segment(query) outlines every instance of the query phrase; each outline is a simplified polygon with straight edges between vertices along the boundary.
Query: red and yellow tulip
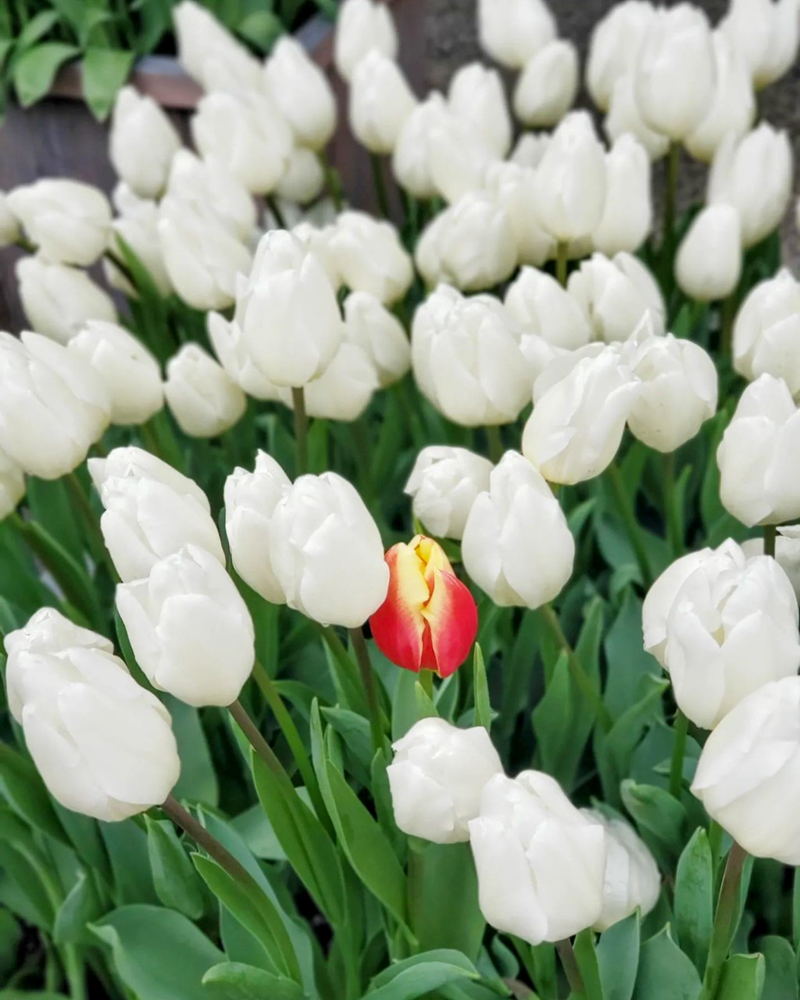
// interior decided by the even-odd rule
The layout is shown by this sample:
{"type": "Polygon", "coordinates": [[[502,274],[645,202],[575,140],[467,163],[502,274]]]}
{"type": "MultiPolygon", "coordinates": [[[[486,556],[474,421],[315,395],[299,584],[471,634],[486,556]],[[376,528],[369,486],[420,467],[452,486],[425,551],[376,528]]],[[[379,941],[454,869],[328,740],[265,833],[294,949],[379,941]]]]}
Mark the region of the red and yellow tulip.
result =
{"type": "Polygon", "coordinates": [[[441,546],[429,537],[418,535],[408,543],[398,543],[387,552],[385,558],[390,571],[389,591],[385,602],[370,619],[372,634],[379,649],[395,664],[415,672],[430,670],[442,677],[451,675],[466,659],[476,635],[478,620],[476,604],[468,588],[457,577],[441,546]]]}

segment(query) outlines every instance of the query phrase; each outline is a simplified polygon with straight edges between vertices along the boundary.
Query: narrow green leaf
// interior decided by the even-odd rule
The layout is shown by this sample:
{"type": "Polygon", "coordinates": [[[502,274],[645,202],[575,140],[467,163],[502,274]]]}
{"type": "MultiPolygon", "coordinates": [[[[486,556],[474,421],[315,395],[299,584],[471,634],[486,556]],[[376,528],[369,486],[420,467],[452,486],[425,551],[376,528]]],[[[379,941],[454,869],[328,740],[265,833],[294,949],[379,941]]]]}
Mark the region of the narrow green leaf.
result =
{"type": "Polygon", "coordinates": [[[210,968],[203,979],[209,996],[215,1000],[283,1000],[304,1000],[306,995],[301,986],[292,980],[276,976],[257,968],[239,963],[227,962],[210,968]]]}
{"type": "Polygon", "coordinates": [[[415,936],[424,950],[449,949],[461,952],[470,960],[476,961],[486,926],[478,904],[477,878],[471,853],[467,844],[438,845],[431,844],[419,850],[409,850],[408,872],[409,890],[409,920],[415,936]]]}
{"type": "Polygon", "coordinates": [[[16,812],[35,828],[65,844],[70,843],[53,808],[48,792],[34,765],[10,746],[0,743],[0,792],[16,812]]]}
{"type": "Polygon", "coordinates": [[[480,644],[476,643],[474,648],[473,667],[473,676],[475,711],[475,725],[484,727],[487,731],[491,733],[492,714],[488,683],[484,659],[480,644]]]}
{"type": "Polygon", "coordinates": [[[427,952],[399,962],[385,970],[373,979],[370,988],[365,995],[366,1000],[413,1000],[453,982],[463,979],[477,980],[479,976],[473,965],[460,953],[448,950],[440,950],[427,952]]]}
{"type": "Polygon", "coordinates": [[[202,891],[189,858],[179,840],[172,823],[165,821],[157,821],[146,815],[148,838],[148,850],[156,894],[164,906],[178,911],[193,920],[199,919],[205,910],[202,891]]]}
{"type": "Polygon", "coordinates": [[[640,936],[640,918],[637,912],[627,918],[613,925],[601,935],[597,948],[597,955],[605,1000],[631,1000],[636,980],[639,962],[640,936]]]}
{"type": "Polygon", "coordinates": [[[796,956],[790,942],[783,938],[775,936],[766,936],[759,941],[758,949],[764,956],[766,963],[766,975],[761,1000],[798,1000],[799,990],[796,956]]]}
{"type": "Polygon", "coordinates": [[[118,90],[123,86],[129,75],[135,54],[125,50],[90,46],[85,49],[83,61],[83,94],[96,119],[105,120],[112,107],[118,90]]]}
{"type": "Polygon", "coordinates": [[[714,896],[714,869],[711,849],[705,829],[698,828],[681,855],[677,866],[674,905],[676,923],[675,928],[677,940],[683,950],[693,961],[701,974],[705,966],[713,928],[714,896]]]}
{"type": "Polygon", "coordinates": [[[77,55],[79,50],[75,46],[56,42],[45,42],[27,50],[15,60],[12,73],[15,88],[20,104],[24,107],[28,107],[43,97],[49,90],[57,72],[63,63],[77,55]]]}
{"type": "Polygon", "coordinates": [[[53,931],[53,939],[56,944],[72,944],[84,941],[87,936],[86,926],[102,915],[102,905],[91,879],[85,871],[80,871],[74,885],[61,905],[57,913],[53,931]]]}
{"type": "Polygon", "coordinates": [[[586,1000],[605,1000],[603,987],[595,944],[595,935],[593,929],[589,928],[577,934],[574,943],[575,956],[584,983],[586,1000]]]}

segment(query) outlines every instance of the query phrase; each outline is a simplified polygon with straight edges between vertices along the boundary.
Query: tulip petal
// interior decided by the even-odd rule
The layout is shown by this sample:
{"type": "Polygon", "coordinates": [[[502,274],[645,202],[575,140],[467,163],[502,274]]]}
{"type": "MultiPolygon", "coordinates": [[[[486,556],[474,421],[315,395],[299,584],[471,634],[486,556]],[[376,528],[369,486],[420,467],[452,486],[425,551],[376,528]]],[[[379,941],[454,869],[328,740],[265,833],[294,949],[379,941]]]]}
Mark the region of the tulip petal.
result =
{"type": "Polygon", "coordinates": [[[452,674],[466,659],[476,635],[478,624],[477,607],[470,591],[453,573],[437,569],[433,573],[433,585],[430,599],[421,613],[427,625],[426,634],[430,634],[430,646],[434,661],[431,665],[423,660],[423,667],[436,670],[442,678],[452,674]]]}
{"type": "Polygon", "coordinates": [[[423,575],[423,563],[411,546],[401,543],[388,550],[385,558],[391,574],[387,599],[369,620],[374,639],[380,650],[394,663],[406,669],[419,673],[423,651],[423,636],[425,625],[422,610],[429,597],[429,591],[423,575]]]}

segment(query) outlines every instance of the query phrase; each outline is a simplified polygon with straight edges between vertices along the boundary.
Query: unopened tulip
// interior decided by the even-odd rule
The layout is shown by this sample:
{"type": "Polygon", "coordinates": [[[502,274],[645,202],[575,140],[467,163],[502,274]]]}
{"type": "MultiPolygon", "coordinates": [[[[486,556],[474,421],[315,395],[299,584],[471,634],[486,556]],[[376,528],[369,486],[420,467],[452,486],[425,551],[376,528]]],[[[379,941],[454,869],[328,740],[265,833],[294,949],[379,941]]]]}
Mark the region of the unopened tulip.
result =
{"type": "Polygon", "coordinates": [[[436,536],[461,540],[466,522],[473,503],[479,494],[489,489],[489,479],[493,466],[489,460],[464,448],[445,446],[426,446],[418,455],[404,491],[411,496],[414,515],[426,529],[436,536]]]}
{"type": "Polygon", "coordinates": [[[323,191],[325,184],[325,174],[318,155],[307,148],[298,146],[292,152],[286,171],[275,189],[275,193],[280,199],[302,205],[306,205],[316,200],[323,191]]]}
{"type": "Polygon", "coordinates": [[[629,916],[638,909],[643,918],[656,906],[661,890],[661,877],[655,861],[649,849],[628,823],[621,819],[608,817],[596,809],[581,809],[582,814],[588,819],[601,825],[605,831],[607,855],[603,894],[603,904],[600,918],[593,924],[596,930],[603,931],[629,916]]]}
{"type": "Polygon", "coordinates": [[[785,381],[765,373],[745,389],[717,452],[717,461],[720,471],[720,497],[725,508],[746,525],[780,524],[800,517],[800,483],[794,473],[794,463],[787,457],[794,455],[800,444],[800,416],[785,381]]]}
{"type": "Polygon", "coordinates": [[[513,103],[515,115],[527,128],[553,128],[574,104],[579,84],[578,50],[573,43],[563,39],[554,39],[539,50],[526,65],[517,82],[514,92],[513,103]]]}
{"type": "MultiPolygon", "coordinates": [[[[306,386],[304,391],[305,407],[308,416],[323,419],[350,422],[357,420],[365,411],[380,386],[377,370],[368,352],[357,344],[345,340],[321,376],[306,386]]],[[[293,402],[290,397],[287,402],[293,409],[293,402]]]]}
{"type": "Polygon", "coordinates": [[[716,81],[714,97],[704,118],[684,139],[686,147],[693,156],[705,162],[710,162],[723,139],[730,133],[737,137],[744,135],[752,126],[756,110],[755,97],[747,66],[740,54],[732,45],[724,34],[718,30],[713,35],[716,71],[716,81]]]}
{"type": "MultiPolygon", "coordinates": [[[[122,248],[122,242],[134,254],[161,295],[167,297],[174,292],[164,260],[158,228],[159,211],[155,202],[141,200],[113,220],[109,246],[115,256],[124,262],[125,254],[122,248]]],[[[138,291],[125,274],[106,256],[103,260],[103,269],[108,284],[131,298],[138,298],[138,291]]]]}
{"type": "MultiPolygon", "coordinates": [[[[775,558],[788,577],[798,599],[800,602],[800,526],[786,526],[778,528],[775,543],[775,558]]],[[[742,543],[742,550],[748,558],[764,554],[764,542],[762,537],[748,540],[742,543]]]]}
{"type": "Polygon", "coordinates": [[[396,826],[406,834],[441,844],[450,844],[469,840],[469,822],[478,816],[482,788],[492,777],[503,772],[501,761],[485,728],[478,726],[462,730],[439,718],[424,718],[419,721],[399,740],[393,744],[394,757],[387,769],[396,826]]]}
{"type": "Polygon", "coordinates": [[[515,329],[501,302],[487,295],[465,298],[454,288],[442,284],[416,311],[412,329],[412,363],[414,375],[421,392],[447,418],[464,426],[496,425],[513,422],[530,399],[531,381],[515,329]]]}
{"type": "Polygon", "coordinates": [[[522,444],[523,453],[549,482],[569,485],[598,476],[613,460],[619,447],[625,426],[638,392],[638,382],[622,359],[617,345],[597,346],[598,350],[584,354],[580,351],[569,360],[563,378],[557,375],[558,360],[550,366],[536,382],[534,409],[524,429],[522,444]]]}
{"type": "Polygon", "coordinates": [[[173,10],[172,15],[178,47],[178,57],[181,65],[191,77],[207,91],[223,90],[231,92],[245,92],[258,89],[262,81],[260,64],[233,36],[207,8],[191,0],[182,0],[173,10]]]}
{"type": "Polygon", "coordinates": [[[792,67],[797,56],[799,27],[795,0],[731,0],[727,15],[720,24],[720,30],[725,33],[746,63],[756,90],[760,90],[781,77],[792,67]]]}
{"type": "Polygon", "coordinates": [[[93,319],[70,341],[68,347],[86,360],[99,375],[105,386],[111,405],[111,422],[120,425],[143,424],[162,409],[164,401],[160,368],[156,359],[135,336],[117,324],[93,319]]]}
{"type": "Polygon", "coordinates": [[[125,582],[146,578],[159,560],[175,554],[188,544],[200,546],[224,566],[225,558],[215,523],[211,516],[208,499],[197,484],[154,456],[136,447],[115,448],[106,459],[94,458],[89,460],[89,471],[105,509],[101,522],[103,537],[120,578],[125,582]]]}
{"type": "Polygon", "coordinates": [[[303,46],[289,35],[284,35],[277,41],[265,65],[265,71],[271,94],[284,118],[289,122],[298,144],[314,150],[322,149],[330,140],[336,125],[336,106],[333,91],[323,71],[310,57],[303,46]]]}
{"type": "Polygon", "coordinates": [[[351,128],[358,141],[373,154],[391,154],[404,124],[416,105],[416,99],[400,68],[392,59],[372,49],[358,64],[353,75],[350,90],[349,117],[351,128]]]}
{"type": "Polygon", "coordinates": [[[733,330],[733,357],[735,370],[751,381],[763,374],[769,374],[784,379],[795,400],[800,396],[800,286],[789,270],[784,268],[777,275],[758,284],[746,298],[736,317],[733,330]]]}
{"type": "Polygon", "coordinates": [[[369,292],[384,304],[391,304],[404,296],[413,281],[413,267],[411,259],[402,244],[397,230],[391,222],[377,220],[365,213],[354,211],[345,211],[338,216],[334,230],[330,238],[329,249],[335,259],[343,284],[352,290],[369,292]]]}
{"type": "Polygon", "coordinates": [[[550,142],[550,135],[546,133],[533,133],[527,132],[520,135],[510,157],[510,161],[524,167],[537,168],[550,142]]]}
{"type": "Polygon", "coordinates": [[[740,215],[736,208],[728,203],[711,204],[702,210],[694,219],[679,247],[675,262],[675,277],[682,291],[687,295],[701,302],[727,298],[735,289],[741,276],[742,261],[742,229],[740,215]]]}
{"type": "Polygon", "coordinates": [[[472,579],[501,607],[518,606],[535,609],[554,599],[567,583],[572,573],[575,551],[574,541],[561,507],[542,475],[519,453],[510,450],[491,472],[489,489],[477,497],[470,510],[463,535],[462,552],[465,569],[472,579]]]}
{"type": "Polygon", "coordinates": [[[344,334],[347,341],[360,347],[368,356],[376,373],[381,387],[385,388],[400,380],[410,370],[411,358],[409,339],[400,321],[371,293],[363,292],[350,292],[344,302],[344,334]]]}
{"type": "Polygon", "coordinates": [[[594,339],[610,342],[628,340],[644,319],[649,314],[653,333],[663,333],[666,314],[666,308],[657,282],[646,266],[630,253],[620,252],[611,260],[602,254],[595,254],[570,275],[567,288],[570,294],[579,305],[592,329],[594,339]]]}
{"type": "Polygon", "coordinates": [[[229,307],[234,301],[237,275],[246,275],[250,270],[251,256],[247,247],[231,234],[211,208],[203,208],[170,197],[164,199],[160,204],[158,228],[166,269],[177,294],[193,308],[205,311],[229,307]]]}
{"type": "Polygon", "coordinates": [[[741,222],[741,233],[743,245],[750,248],[778,228],[788,208],[791,197],[793,177],[793,156],[787,132],[774,130],[768,123],[763,123],[740,139],[731,133],[719,144],[709,176],[708,201],[712,204],[728,204],[737,209],[741,222]]]}
{"type": "Polygon", "coordinates": [[[445,281],[451,283],[464,291],[478,291],[487,289],[511,277],[517,262],[517,244],[509,215],[493,196],[478,191],[465,196],[434,219],[424,231],[417,245],[415,261],[429,287],[445,281]]]}
{"type": "Polygon", "coordinates": [[[651,170],[649,156],[640,142],[629,134],[624,134],[614,142],[612,149],[606,155],[606,197],[600,222],[592,234],[592,242],[596,250],[611,256],[622,251],[635,252],[644,242],[651,229],[652,221],[651,170]]]}
{"type": "Polygon", "coordinates": [[[588,819],[571,804],[558,784],[551,776],[535,771],[523,771],[515,780],[498,774],[483,787],[479,817],[469,823],[470,842],[477,870],[480,908],[487,922],[498,930],[513,934],[532,944],[561,941],[596,923],[602,912],[606,863],[606,835],[602,826],[588,819]]]}
{"type": "Polygon", "coordinates": [[[425,100],[417,104],[405,121],[397,137],[392,158],[392,169],[398,184],[416,198],[423,200],[434,198],[440,192],[433,180],[431,165],[431,134],[442,126],[446,128],[451,113],[443,96],[437,92],[432,92],[425,100]]]}
{"type": "Polygon", "coordinates": [[[20,228],[19,221],[9,207],[7,194],[0,189],[0,247],[8,246],[13,244],[20,238],[20,228]]]}
{"type": "Polygon", "coordinates": [[[180,136],[165,112],[151,97],[138,93],[132,86],[125,86],[118,92],[114,106],[111,125],[109,155],[113,166],[120,178],[142,198],[158,198],[166,186],[172,160],[182,145],[180,136]]]}
{"type": "Polygon", "coordinates": [[[603,129],[610,142],[614,142],[627,133],[635,137],[646,150],[651,160],[655,161],[665,156],[669,148],[669,137],[650,128],[645,122],[636,102],[634,73],[630,72],[619,77],[615,82],[607,115],[604,121],[603,129]]]}
{"type": "Polygon", "coordinates": [[[136,660],[152,685],[193,706],[228,706],[237,699],[252,670],[255,658],[253,624],[246,606],[233,581],[213,555],[196,545],[187,545],[176,553],[156,562],[147,578],[117,585],[116,607],[124,625],[136,660]]]}
{"type": "Polygon", "coordinates": [[[35,333],[23,332],[19,338],[0,332],[0,383],[4,387],[0,399],[0,449],[27,473],[45,479],[56,479],[72,471],[83,462],[91,445],[100,439],[109,424],[110,402],[101,378],[84,359],[62,346],[35,333]]]}
{"type": "Polygon", "coordinates": [[[255,362],[243,333],[235,320],[229,321],[220,313],[208,313],[207,326],[208,335],[218,361],[233,382],[241,388],[248,396],[265,401],[272,401],[283,399],[284,390],[266,377],[255,362]]]}
{"type": "Polygon", "coordinates": [[[594,103],[602,111],[609,111],[615,85],[620,78],[634,70],[639,50],[646,31],[654,15],[653,5],[647,0],[625,0],[610,7],[608,11],[594,26],[591,37],[586,72],[587,87],[594,103]]]}
{"type": "Polygon", "coordinates": [[[180,761],[168,711],[155,696],[134,682],[126,666],[97,635],[97,645],[63,646],[45,651],[28,648],[27,638],[18,631],[6,636],[9,686],[15,688],[15,716],[22,726],[29,752],[52,796],[65,808],[108,822],[121,821],[165,802],[180,775],[180,761]]]}
{"type": "Polygon", "coordinates": [[[446,116],[439,115],[429,122],[427,140],[430,173],[435,191],[452,205],[467,194],[482,190],[488,167],[499,160],[475,129],[471,128],[468,122],[450,112],[446,116]]]}
{"type": "Polygon", "coordinates": [[[268,194],[274,189],[286,170],[294,143],[291,128],[266,93],[249,92],[245,94],[211,93],[202,98],[191,121],[191,131],[196,146],[202,157],[218,161],[252,194],[268,194]]]}
{"type": "Polygon", "coordinates": [[[595,133],[594,127],[587,111],[570,113],[556,129],[537,170],[538,197],[537,208],[542,226],[560,243],[591,236],[601,220],[606,197],[605,152],[595,133]]]}
{"type": "MultiPolygon", "coordinates": [[[[684,583],[694,571],[707,563],[715,554],[713,549],[705,548],[699,551],[689,553],[671,563],[651,586],[644,600],[642,610],[643,644],[646,651],[653,655],[663,668],[666,663],[667,624],[679,592],[684,583]]],[[[719,548],[723,553],[734,543],[726,542],[719,548]]]]}
{"type": "Polygon", "coordinates": [[[310,221],[307,213],[305,219],[292,227],[290,231],[295,238],[300,242],[304,249],[313,253],[322,266],[333,289],[337,291],[342,287],[342,281],[336,258],[331,249],[331,241],[336,230],[336,215],[332,222],[322,221],[318,224],[310,221]]]}
{"type": "Polygon", "coordinates": [[[707,113],[713,101],[716,81],[714,54],[711,31],[706,15],[699,7],[683,2],[673,7],[656,9],[646,31],[639,50],[635,73],[635,95],[640,114],[648,127],[676,141],[681,141],[698,126],[707,113]]]}
{"type": "Polygon", "coordinates": [[[477,632],[478,618],[475,602],[468,588],[456,576],[441,546],[430,538],[418,534],[408,543],[398,543],[385,554],[389,571],[389,587],[386,599],[370,618],[370,626],[375,643],[385,656],[400,667],[418,673],[422,670],[430,670],[445,678],[455,672],[468,656],[477,632]]]}
{"type": "Polygon", "coordinates": [[[214,437],[224,433],[237,423],[246,410],[246,398],[241,388],[232,380],[219,363],[197,344],[186,344],[167,362],[164,392],[168,406],[180,428],[187,436],[202,438],[214,437]]]}
{"type": "Polygon", "coordinates": [[[181,149],[173,158],[169,174],[168,193],[180,201],[187,201],[203,209],[211,209],[231,233],[243,242],[248,243],[252,237],[256,224],[256,209],[254,200],[242,183],[234,177],[222,163],[214,159],[204,161],[187,149],[181,149]]]}
{"type": "Polygon", "coordinates": [[[111,208],[105,195],[95,187],[72,180],[59,178],[41,180],[15,189],[6,196],[8,206],[22,225],[28,238],[38,249],[40,256],[47,262],[88,266],[98,259],[106,248],[111,222],[111,208]]]}
{"type": "Polygon", "coordinates": [[[36,257],[24,257],[17,262],[16,269],[20,296],[27,320],[34,331],[64,345],[91,319],[116,322],[117,314],[113,301],[84,271],[61,264],[49,264],[36,257]]]}
{"type": "Polygon", "coordinates": [[[535,170],[509,161],[503,161],[489,165],[485,179],[485,188],[498,206],[505,209],[515,238],[518,262],[539,267],[555,255],[555,244],[552,238],[540,225],[536,202],[537,179],[535,170]]]}
{"type": "Polygon", "coordinates": [[[358,64],[370,51],[376,51],[391,59],[396,57],[398,46],[397,34],[391,12],[385,3],[374,0],[344,0],[339,9],[334,40],[334,59],[337,70],[344,79],[351,81],[358,64]]]}
{"type": "Polygon", "coordinates": [[[708,737],[700,757],[691,790],[702,803],[707,813],[747,852],[755,857],[771,858],[791,866],[800,865],[800,822],[795,795],[800,767],[800,736],[797,725],[800,708],[800,677],[793,676],[765,685],[741,702],[708,737]]]}
{"type": "Polygon", "coordinates": [[[512,124],[500,75],[496,70],[487,68],[478,62],[472,62],[461,67],[452,78],[448,92],[449,107],[455,115],[465,121],[494,155],[501,158],[506,156],[510,150],[512,138],[512,124]]]}
{"type": "Polygon", "coordinates": [[[478,33],[482,49],[496,61],[511,69],[522,69],[541,48],[556,37],[557,29],[555,20],[544,0],[478,0],[478,33]]]}

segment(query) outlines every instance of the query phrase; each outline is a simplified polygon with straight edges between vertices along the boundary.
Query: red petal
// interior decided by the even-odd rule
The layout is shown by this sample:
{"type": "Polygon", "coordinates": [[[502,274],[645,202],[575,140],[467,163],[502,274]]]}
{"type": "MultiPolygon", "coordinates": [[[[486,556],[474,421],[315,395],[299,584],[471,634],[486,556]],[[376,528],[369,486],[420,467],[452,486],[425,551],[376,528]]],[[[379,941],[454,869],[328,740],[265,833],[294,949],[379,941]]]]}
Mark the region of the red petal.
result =
{"type": "Polygon", "coordinates": [[[476,604],[468,588],[452,572],[435,570],[433,574],[433,587],[431,597],[422,614],[430,629],[430,639],[437,671],[441,677],[446,677],[453,673],[467,658],[477,633],[478,617],[476,604]]]}
{"type": "Polygon", "coordinates": [[[410,546],[400,543],[388,551],[385,558],[390,571],[389,589],[385,603],[370,617],[370,627],[377,646],[385,656],[400,667],[419,673],[422,657],[425,623],[422,610],[429,597],[429,590],[423,575],[424,565],[410,546]]]}

